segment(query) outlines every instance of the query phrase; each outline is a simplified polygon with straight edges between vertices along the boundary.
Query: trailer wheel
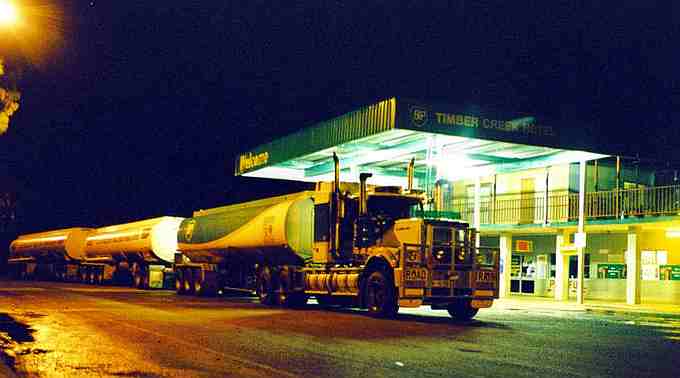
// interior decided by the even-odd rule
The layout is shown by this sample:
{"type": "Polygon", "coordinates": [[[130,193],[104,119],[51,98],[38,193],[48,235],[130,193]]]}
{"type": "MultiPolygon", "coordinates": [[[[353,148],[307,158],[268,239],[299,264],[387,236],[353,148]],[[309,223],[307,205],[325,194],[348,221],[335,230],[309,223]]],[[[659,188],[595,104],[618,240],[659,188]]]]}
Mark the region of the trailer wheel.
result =
{"type": "Polygon", "coordinates": [[[144,264],[136,262],[132,265],[133,287],[140,289],[145,289],[145,284],[146,280],[145,277],[147,274],[147,270],[144,264]]]}
{"type": "Polygon", "coordinates": [[[279,278],[278,303],[282,306],[294,308],[303,306],[307,303],[308,297],[303,291],[293,291],[291,283],[292,280],[290,267],[283,267],[279,273],[279,278]]]}
{"type": "Polygon", "coordinates": [[[197,268],[199,269],[193,269],[192,272],[193,286],[193,290],[196,294],[197,295],[203,295],[204,291],[204,285],[201,268],[197,268]]]}
{"type": "Polygon", "coordinates": [[[272,276],[271,267],[265,266],[260,269],[257,278],[256,291],[261,304],[272,305],[274,304],[274,298],[272,276]]]}
{"type": "Polygon", "coordinates": [[[464,321],[468,321],[472,319],[477,313],[479,309],[471,307],[471,302],[468,300],[463,300],[452,303],[448,305],[447,309],[452,318],[456,320],[464,321]]]}
{"type": "Polygon", "coordinates": [[[398,311],[398,303],[396,297],[396,293],[393,281],[383,270],[376,270],[369,275],[366,282],[364,295],[370,316],[385,318],[394,317],[398,311]]]}
{"type": "Polygon", "coordinates": [[[92,282],[92,277],[91,270],[89,266],[87,266],[83,269],[85,269],[84,277],[83,279],[84,283],[89,284],[93,283],[92,282]]]}
{"type": "Polygon", "coordinates": [[[184,290],[184,286],[183,282],[184,278],[184,273],[183,269],[179,268],[177,268],[175,274],[175,287],[177,294],[181,295],[185,294],[184,290]]]}
{"type": "Polygon", "coordinates": [[[183,281],[183,285],[185,294],[189,295],[193,295],[195,293],[194,288],[194,281],[192,271],[191,269],[186,269],[184,270],[183,281]]]}

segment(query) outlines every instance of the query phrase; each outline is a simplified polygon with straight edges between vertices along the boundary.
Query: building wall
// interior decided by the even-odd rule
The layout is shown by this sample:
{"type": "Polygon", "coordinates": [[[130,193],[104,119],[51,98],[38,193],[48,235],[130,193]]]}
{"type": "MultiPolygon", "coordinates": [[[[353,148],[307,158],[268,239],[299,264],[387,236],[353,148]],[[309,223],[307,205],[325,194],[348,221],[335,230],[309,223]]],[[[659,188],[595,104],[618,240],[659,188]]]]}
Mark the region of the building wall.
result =
{"type": "MultiPolygon", "coordinates": [[[[598,162],[597,175],[597,191],[607,191],[616,189],[616,169],[614,159],[608,159],[611,161],[602,161],[598,162]]],[[[621,185],[626,182],[633,183],[637,183],[646,186],[650,186],[654,185],[654,175],[651,170],[643,168],[637,168],[623,162],[621,170],[621,185]]],[[[569,180],[568,189],[574,192],[578,192],[579,184],[579,163],[571,163],[569,169],[569,180]]],[[[593,162],[588,162],[586,173],[586,191],[589,192],[595,191],[595,168],[593,162]]]]}
{"type": "MultiPolygon", "coordinates": [[[[545,192],[545,168],[538,168],[523,171],[503,174],[498,174],[496,178],[496,195],[511,194],[517,194],[522,192],[521,183],[522,179],[534,179],[534,190],[539,193],[545,192]]],[[[570,178],[569,177],[570,164],[564,164],[549,167],[549,181],[548,185],[550,191],[557,191],[569,189],[570,178]]],[[[474,185],[475,179],[468,179],[466,180],[460,180],[453,183],[454,198],[465,198],[467,194],[467,187],[474,185]]],[[[482,185],[493,185],[494,179],[492,175],[488,177],[483,177],[480,181],[482,185]]]]}
{"type": "MultiPolygon", "coordinates": [[[[627,246],[627,233],[606,233],[604,234],[588,234],[586,253],[590,254],[590,279],[585,281],[586,299],[596,299],[618,301],[626,301],[626,278],[615,279],[603,277],[603,270],[597,269],[610,264],[625,264],[626,260],[625,253],[627,246]]],[[[680,304],[680,281],[655,278],[645,279],[644,274],[641,283],[641,302],[680,304]]],[[[664,265],[680,265],[680,238],[667,238],[664,230],[643,231],[638,239],[640,251],[666,251],[667,260],[664,265]]]]}

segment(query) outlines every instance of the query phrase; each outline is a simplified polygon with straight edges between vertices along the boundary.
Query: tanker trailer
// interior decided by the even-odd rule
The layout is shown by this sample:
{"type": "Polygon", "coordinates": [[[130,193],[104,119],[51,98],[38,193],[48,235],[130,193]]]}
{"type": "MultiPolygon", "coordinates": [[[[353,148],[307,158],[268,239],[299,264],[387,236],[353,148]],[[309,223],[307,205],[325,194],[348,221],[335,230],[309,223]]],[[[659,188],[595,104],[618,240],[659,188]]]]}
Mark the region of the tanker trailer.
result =
{"type": "Polygon", "coordinates": [[[21,235],[10,244],[10,253],[8,262],[9,270],[18,279],[32,278],[66,280],[78,280],[78,266],[81,260],[85,257],[84,250],[87,236],[95,230],[88,228],[70,228],[43,232],[21,235]]]}
{"type": "Polygon", "coordinates": [[[302,266],[312,255],[313,208],[314,204],[311,198],[313,192],[303,192],[206,210],[195,211],[193,218],[184,219],[178,234],[179,249],[188,260],[175,266],[176,274],[176,289],[179,294],[204,294],[211,295],[223,290],[255,293],[255,266],[276,265],[289,265],[302,266]]]}
{"type": "Polygon", "coordinates": [[[84,252],[85,256],[81,264],[82,273],[86,282],[101,282],[110,280],[114,282],[128,284],[138,288],[149,288],[149,283],[153,281],[152,287],[162,287],[163,275],[172,266],[177,248],[177,229],[184,218],[170,217],[160,217],[128,223],[97,228],[87,239],[84,252]]]}
{"type": "Polygon", "coordinates": [[[395,315],[400,307],[430,306],[434,309],[446,309],[455,319],[470,319],[482,308],[490,307],[498,296],[499,262],[497,250],[477,246],[477,232],[465,222],[433,216],[423,211],[423,204],[426,199],[422,191],[412,189],[414,161],[408,166],[408,188],[392,187],[374,187],[369,190],[366,180],[372,175],[365,173],[360,174],[359,194],[341,187],[338,160],[335,155],[335,180],[330,188],[326,183],[319,183],[315,190],[196,212],[181,224],[178,234],[179,248],[192,262],[177,266],[177,291],[181,294],[212,293],[222,287],[239,289],[255,293],[264,305],[300,306],[312,295],[321,305],[365,307],[372,316],[389,317],[395,315]]]}

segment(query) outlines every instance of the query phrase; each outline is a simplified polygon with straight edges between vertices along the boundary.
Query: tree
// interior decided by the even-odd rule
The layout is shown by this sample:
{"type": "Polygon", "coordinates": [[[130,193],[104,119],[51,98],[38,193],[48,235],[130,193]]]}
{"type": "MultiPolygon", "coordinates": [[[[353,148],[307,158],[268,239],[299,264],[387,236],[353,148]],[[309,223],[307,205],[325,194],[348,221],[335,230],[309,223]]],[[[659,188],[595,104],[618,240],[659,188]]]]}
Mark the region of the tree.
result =
{"type": "MultiPolygon", "coordinates": [[[[9,121],[12,114],[18,110],[19,106],[20,93],[14,90],[10,90],[0,87],[0,135],[4,134],[7,130],[9,126],[9,121]]],[[[3,61],[0,58],[0,79],[5,74],[3,61]]]]}

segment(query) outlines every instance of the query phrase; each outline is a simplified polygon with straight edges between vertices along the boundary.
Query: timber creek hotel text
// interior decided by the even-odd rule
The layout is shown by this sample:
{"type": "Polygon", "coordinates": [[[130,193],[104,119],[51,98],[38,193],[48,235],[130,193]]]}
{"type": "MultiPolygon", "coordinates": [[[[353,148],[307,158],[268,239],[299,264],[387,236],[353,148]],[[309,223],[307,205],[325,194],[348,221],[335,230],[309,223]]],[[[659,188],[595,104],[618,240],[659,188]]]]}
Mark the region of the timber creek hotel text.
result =
{"type": "Polygon", "coordinates": [[[534,135],[551,136],[555,135],[552,126],[537,125],[533,121],[529,122],[525,120],[516,120],[510,121],[491,119],[469,115],[435,112],[436,120],[438,124],[459,126],[471,128],[478,128],[491,129],[506,132],[518,133],[534,135]]]}

